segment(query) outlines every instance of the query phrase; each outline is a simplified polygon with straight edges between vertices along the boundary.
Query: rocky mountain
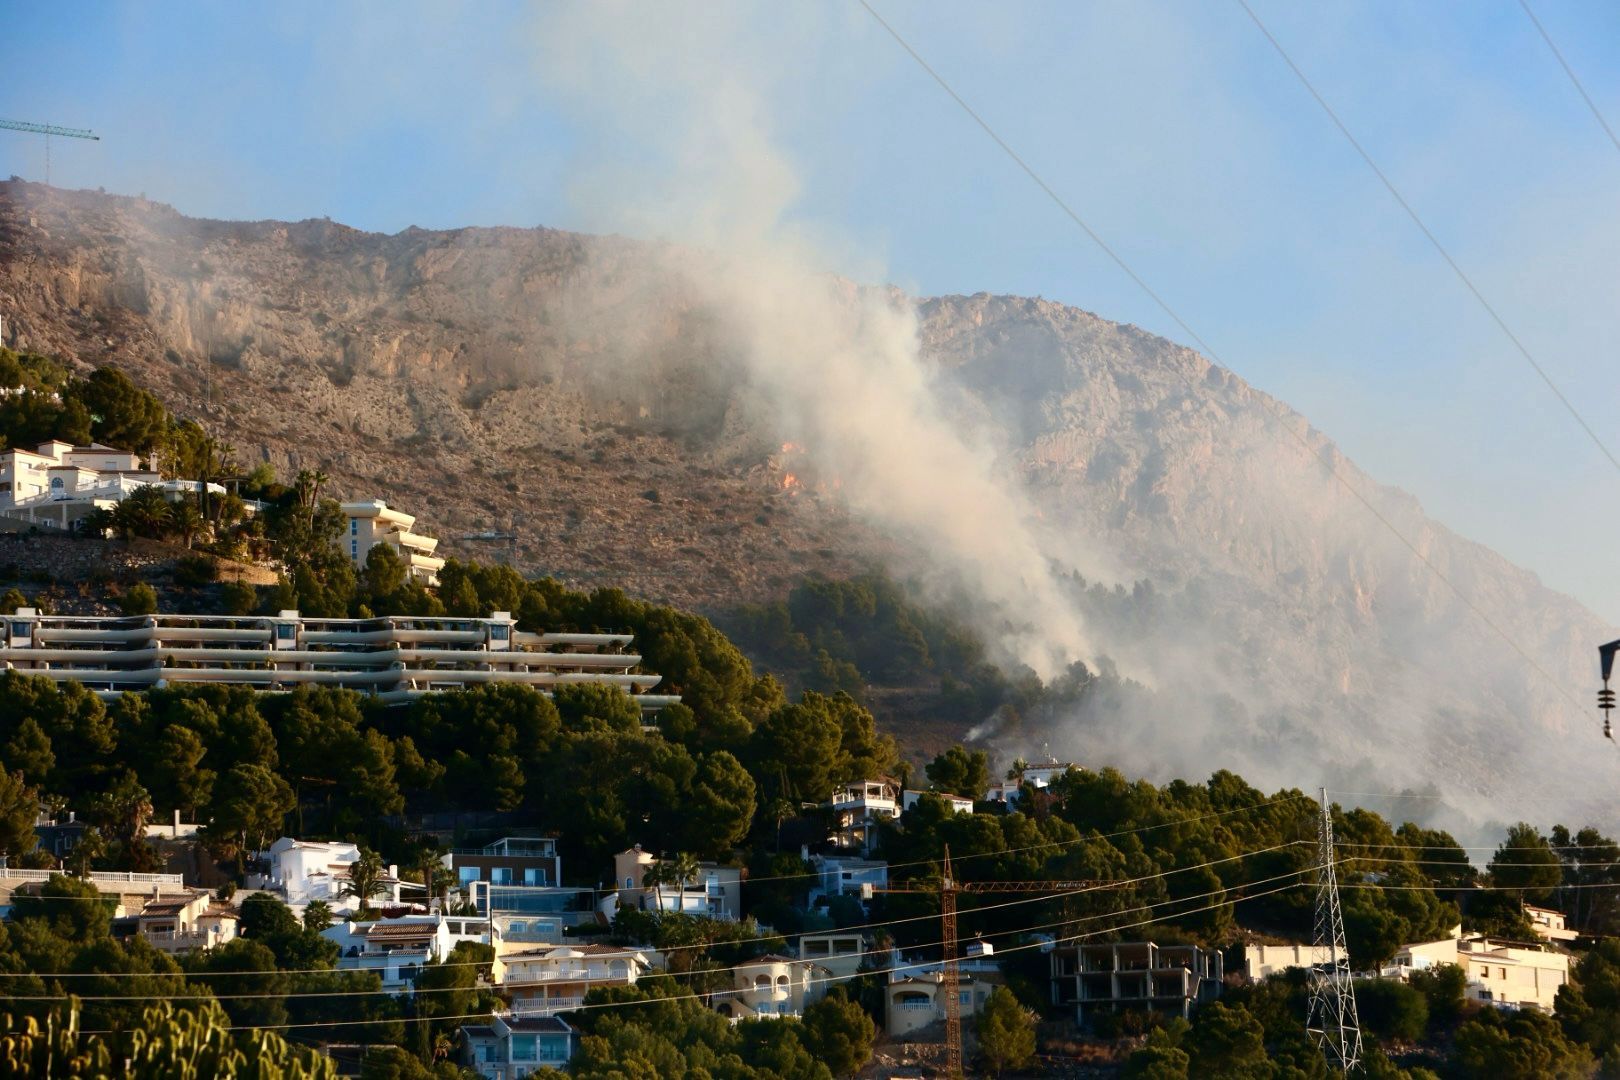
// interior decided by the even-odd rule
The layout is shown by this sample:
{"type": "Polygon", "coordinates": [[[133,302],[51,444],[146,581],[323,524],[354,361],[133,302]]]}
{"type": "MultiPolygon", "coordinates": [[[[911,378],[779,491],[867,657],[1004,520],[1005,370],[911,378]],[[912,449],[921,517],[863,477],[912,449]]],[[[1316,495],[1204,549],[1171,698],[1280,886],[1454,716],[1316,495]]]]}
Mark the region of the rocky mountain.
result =
{"type": "MultiPolygon", "coordinates": [[[[911,544],[873,528],[845,506],[835,477],[817,477],[759,416],[749,384],[699,297],[685,282],[656,275],[656,248],[620,238],[508,228],[366,234],[335,223],[198,221],[144,200],[10,183],[0,185],[0,297],[5,342],[94,363],[117,361],[176,408],[224,433],[244,461],[326,469],[344,496],[379,496],[419,514],[453,552],[514,562],[583,585],[606,583],[714,612],[780,595],[806,574],[843,575],[878,558],[905,568],[911,544]]],[[[1017,465],[1053,550],[1092,581],[1152,584],[1132,605],[1090,606],[1090,635],[1120,672],[1151,687],[1152,708],[1100,704],[1038,732],[1002,733],[1004,751],[1036,746],[1161,777],[1231,765],[1268,783],[1437,792],[1478,819],[1569,814],[1611,782],[1620,754],[1602,742],[1589,707],[1595,644],[1612,635],[1589,610],[1428,517],[1410,495],[1375,484],[1298,414],[1189,350],[1143,331],[1045,300],[979,295],[914,301],[922,357],[1017,465]]],[[[1379,808],[1415,816],[1428,801],[1415,799],[1379,808]]]]}

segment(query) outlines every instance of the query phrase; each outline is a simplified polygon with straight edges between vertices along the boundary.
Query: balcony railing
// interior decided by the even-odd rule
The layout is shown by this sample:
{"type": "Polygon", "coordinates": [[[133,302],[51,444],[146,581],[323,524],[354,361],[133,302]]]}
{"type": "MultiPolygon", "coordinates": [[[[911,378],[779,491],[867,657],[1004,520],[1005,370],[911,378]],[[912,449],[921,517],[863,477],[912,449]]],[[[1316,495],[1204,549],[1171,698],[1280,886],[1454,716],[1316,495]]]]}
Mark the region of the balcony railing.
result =
{"type": "Polygon", "coordinates": [[[513,1002],[511,1010],[515,1016],[524,1017],[549,1016],[561,1012],[573,1011],[580,1008],[584,1002],[584,996],[567,996],[546,998],[520,999],[513,1002]]]}

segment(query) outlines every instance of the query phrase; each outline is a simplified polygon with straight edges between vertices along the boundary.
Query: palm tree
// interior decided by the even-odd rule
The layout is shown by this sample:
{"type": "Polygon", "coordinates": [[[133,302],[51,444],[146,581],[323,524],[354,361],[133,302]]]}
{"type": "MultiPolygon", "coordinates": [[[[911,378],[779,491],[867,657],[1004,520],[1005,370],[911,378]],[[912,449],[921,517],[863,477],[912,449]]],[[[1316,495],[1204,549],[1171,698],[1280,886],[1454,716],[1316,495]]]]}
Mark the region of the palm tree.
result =
{"type": "Polygon", "coordinates": [[[114,512],[116,528],[127,540],[131,534],[160,540],[168,529],[172,520],[172,509],[161,488],[155,485],[145,485],[138,488],[120,503],[114,512]]]}
{"type": "Polygon", "coordinates": [[[313,471],[305,469],[298,473],[294,484],[300,503],[307,512],[309,530],[313,532],[315,518],[319,505],[321,489],[330,479],[329,475],[321,471],[313,471]]]}
{"type": "Polygon", "coordinates": [[[652,887],[655,893],[655,908],[660,918],[664,911],[662,903],[662,885],[670,881],[671,865],[662,861],[654,861],[643,870],[642,881],[642,888],[652,887]]]}
{"type": "Polygon", "coordinates": [[[343,898],[353,897],[360,901],[359,914],[369,913],[369,900],[381,892],[384,867],[381,856],[365,848],[361,848],[359,858],[347,866],[348,878],[341,887],[339,896],[343,898]]]}
{"type": "Polygon", "coordinates": [[[173,505],[170,512],[170,527],[180,534],[184,547],[191,548],[196,537],[207,525],[207,520],[199,509],[188,500],[173,505]]]}
{"type": "Polygon", "coordinates": [[[667,881],[677,887],[678,893],[677,910],[684,910],[684,894],[689,883],[697,879],[701,872],[701,868],[695,856],[685,852],[679,852],[668,862],[667,881]]]}

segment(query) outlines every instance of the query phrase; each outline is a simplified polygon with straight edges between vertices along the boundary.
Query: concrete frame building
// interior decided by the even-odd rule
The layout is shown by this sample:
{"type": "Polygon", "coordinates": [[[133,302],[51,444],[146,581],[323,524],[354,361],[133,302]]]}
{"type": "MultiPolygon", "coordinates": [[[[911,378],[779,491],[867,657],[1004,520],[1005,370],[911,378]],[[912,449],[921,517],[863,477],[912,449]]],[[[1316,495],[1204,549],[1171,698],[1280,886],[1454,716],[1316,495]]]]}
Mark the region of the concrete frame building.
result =
{"type": "Polygon", "coordinates": [[[1192,945],[1158,945],[1152,942],[1077,943],[1052,950],[1051,965],[1054,1004],[1074,1007],[1077,1021],[1083,1025],[1100,1012],[1144,1011],[1166,1013],[1188,1017],[1193,1006],[1217,998],[1223,988],[1224,962],[1221,952],[1192,945]]]}
{"type": "Polygon", "coordinates": [[[546,693],[561,685],[594,684],[613,686],[635,696],[645,711],[655,711],[680,697],[649,694],[662,677],[637,671],[642,657],[626,651],[632,635],[592,633],[531,633],[518,630],[510,612],[494,612],[490,618],[383,617],[367,619],[309,619],[292,610],[273,616],[216,616],[163,614],[127,617],[51,616],[23,607],[5,619],[6,633],[0,653],[3,667],[62,681],[77,681],[104,696],[183,683],[223,683],[270,691],[288,690],[305,683],[341,687],[371,694],[388,703],[404,703],[431,692],[498,682],[521,683],[546,693]]]}
{"type": "Polygon", "coordinates": [[[389,544],[405,563],[409,576],[425,585],[437,585],[437,575],[446,562],[435,554],[439,540],[413,532],[416,521],[415,516],[390,508],[381,499],[342,503],[341,509],[347,519],[345,535],[343,541],[356,569],[363,569],[371,549],[378,544],[389,544]]]}

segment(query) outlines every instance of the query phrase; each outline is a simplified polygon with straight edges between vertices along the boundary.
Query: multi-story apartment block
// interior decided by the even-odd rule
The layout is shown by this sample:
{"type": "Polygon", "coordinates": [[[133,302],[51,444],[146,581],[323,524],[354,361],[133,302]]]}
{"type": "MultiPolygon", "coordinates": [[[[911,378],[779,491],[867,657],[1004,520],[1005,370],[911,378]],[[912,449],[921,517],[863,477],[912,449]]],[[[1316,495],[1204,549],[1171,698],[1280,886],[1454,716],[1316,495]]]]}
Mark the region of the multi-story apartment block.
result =
{"type": "Polygon", "coordinates": [[[638,671],[641,656],[628,652],[630,634],[523,632],[509,612],[496,612],[489,618],[384,617],[368,619],[317,619],[286,610],[274,616],[153,615],[129,617],[48,616],[28,607],[4,619],[6,630],[0,660],[4,667],[61,681],[77,681],[105,696],[180,683],[221,683],[284,691],[306,683],[351,688],[390,703],[406,702],[427,693],[495,682],[521,683],[546,693],[559,686],[590,684],[613,686],[636,696],[643,709],[651,712],[680,698],[649,693],[662,677],[638,671]]]}
{"type": "Polygon", "coordinates": [[[363,568],[371,549],[378,544],[390,545],[405,563],[409,576],[427,585],[436,585],[438,572],[444,567],[445,560],[434,555],[439,540],[414,532],[416,517],[392,508],[379,499],[340,504],[346,519],[346,532],[342,542],[357,569],[363,568]]]}
{"type": "Polygon", "coordinates": [[[1084,1024],[1101,1012],[1135,1011],[1168,1013],[1187,1017],[1194,1005],[1219,997],[1225,970],[1221,952],[1190,945],[1158,945],[1152,942],[1123,942],[1119,943],[1080,943],[1057,947],[1050,953],[1054,1004],[1074,1007],[1077,1021],[1084,1024]]]}

